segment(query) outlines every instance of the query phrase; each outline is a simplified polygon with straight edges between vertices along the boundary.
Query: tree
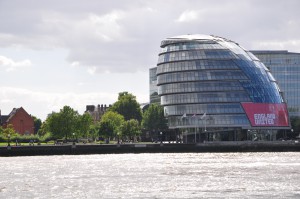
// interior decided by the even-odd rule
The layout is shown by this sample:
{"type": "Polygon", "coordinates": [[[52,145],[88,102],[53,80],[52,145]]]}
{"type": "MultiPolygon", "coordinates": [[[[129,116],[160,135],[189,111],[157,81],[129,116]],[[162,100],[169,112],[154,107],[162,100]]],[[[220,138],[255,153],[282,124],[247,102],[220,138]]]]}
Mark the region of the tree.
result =
{"type": "Polygon", "coordinates": [[[67,140],[69,136],[70,138],[73,132],[74,134],[76,130],[75,128],[77,126],[76,123],[79,120],[77,119],[79,115],[77,111],[68,106],[64,106],[63,109],[60,110],[60,115],[61,129],[62,133],[67,140]]]}
{"type": "Polygon", "coordinates": [[[12,124],[8,124],[8,126],[6,128],[2,129],[2,135],[6,138],[8,138],[10,135],[10,137],[18,135],[17,134],[17,133],[14,129],[12,124]]]}
{"type": "Polygon", "coordinates": [[[33,116],[32,117],[34,121],[34,134],[37,134],[38,133],[40,128],[41,128],[42,123],[41,119],[36,118],[38,117],[33,116]]]}
{"type": "Polygon", "coordinates": [[[79,114],[78,113],[78,112],[74,110],[70,107],[68,106],[64,106],[60,111],[59,113],[52,113],[46,120],[46,129],[53,133],[53,137],[58,138],[63,138],[67,139],[71,137],[72,133],[75,133],[79,114]]]}
{"type": "Polygon", "coordinates": [[[0,142],[3,142],[4,140],[3,131],[5,130],[1,127],[3,126],[0,126],[0,142]]]}
{"type": "Polygon", "coordinates": [[[120,135],[120,128],[124,121],[124,117],[120,114],[116,112],[110,111],[106,112],[103,116],[102,115],[101,122],[107,121],[111,122],[113,128],[111,137],[115,137],[120,135]]]}
{"type": "Polygon", "coordinates": [[[142,118],[142,114],[141,109],[139,104],[136,100],[136,97],[133,95],[127,92],[122,92],[120,93],[119,94],[118,101],[116,102],[112,105],[111,110],[120,114],[123,115],[125,120],[135,119],[141,122],[142,118]]]}
{"type": "Polygon", "coordinates": [[[60,114],[54,112],[50,114],[42,125],[42,127],[41,131],[43,131],[44,135],[47,132],[51,132],[54,138],[63,138],[64,135],[63,134],[61,130],[60,114]]]}
{"type": "Polygon", "coordinates": [[[93,120],[90,114],[86,113],[82,115],[79,115],[77,116],[76,127],[77,136],[81,136],[87,138],[89,137],[89,130],[90,130],[92,123],[93,125],[93,120]]]}
{"type": "Polygon", "coordinates": [[[165,117],[164,116],[164,112],[163,107],[157,104],[151,104],[148,109],[144,112],[143,116],[142,125],[144,129],[158,131],[158,129],[162,130],[168,128],[167,125],[167,121],[165,117]]]}
{"type": "Polygon", "coordinates": [[[136,119],[131,119],[130,121],[129,119],[130,128],[131,136],[134,136],[135,137],[140,135],[141,133],[141,127],[139,123],[136,119]]]}
{"type": "Polygon", "coordinates": [[[141,133],[141,129],[139,123],[136,119],[130,119],[132,120],[128,120],[124,122],[121,128],[122,135],[123,137],[127,137],[127,140],[132,140],[132,138],[135,142],[136,140],[136,136],[140,135],[141,133]]]}
{"type": "MultiPolygon", "coordinates": [[[[51,113],[53,114],[49,114],[49,116],[47,118],[44,122],[42,122],[41,126],[38,131],[37,133],[39,136],[43,136],[50,133],[52,134],[54,133],[51,133],[51,129],[54,129],[53,126],[56,126],[51,122],[49,121],[52,120],[53,117],[56,117],[53,115],[57,113],[51,113]],[[52,127],[50,130],[50,124],[52,127]]],[[[53,131],[56,132],[58,131],[53,131]]]]}
{"type": "Polygon", "coordinates": [[[95,124],[91,124],[89,130],[89,136],[94,140],[99,136],[99,132],[98,134],[99,130],[99,125],[95,124]]]}
{"type": "Polygon", "coordinates": [[[111,121],[101,121],[99,125],[99,135],[100,137],[104,137],[108,139],[110,139],[110,138],[112,135],[113,129],[113,125],[111,121]]]}

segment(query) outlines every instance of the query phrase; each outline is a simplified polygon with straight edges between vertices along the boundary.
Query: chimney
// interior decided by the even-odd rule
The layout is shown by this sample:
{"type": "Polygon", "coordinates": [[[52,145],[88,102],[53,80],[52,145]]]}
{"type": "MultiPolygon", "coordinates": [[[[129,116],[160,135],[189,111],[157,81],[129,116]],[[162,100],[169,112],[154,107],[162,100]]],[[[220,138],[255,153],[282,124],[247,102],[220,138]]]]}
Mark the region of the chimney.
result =
{"type": "Polygon", "coordinates": [[[93,105],[86,105],[86,113],[87,111],[94,112],[95,108],[95,106],[93,105]]]}

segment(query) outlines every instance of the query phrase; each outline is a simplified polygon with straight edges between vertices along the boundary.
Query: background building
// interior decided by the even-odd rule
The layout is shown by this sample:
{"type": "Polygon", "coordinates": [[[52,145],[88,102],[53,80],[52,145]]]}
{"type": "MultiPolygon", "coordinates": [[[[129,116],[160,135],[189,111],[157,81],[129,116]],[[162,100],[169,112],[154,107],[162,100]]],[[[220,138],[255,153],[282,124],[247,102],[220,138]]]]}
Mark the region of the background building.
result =
{"type": "Polygon", "coordinates": [[[272,73],[278,82],[279,82],[281,91],[287,103],[290,116],[300,116],[300,53],[294,53],[286,51],[251,51],[255,56],[259,58],[272,73]]]}
{"type": "Polygon", "coordinates": [[[150,96],[150,104],[155,103],[160,103],[160,97],[158,95],[157,78],[156,71],[157,73],[157,67],[154,67],[149,69],[149,80],[150,96]]]}
{"type": "Polygon", "coordinates": [[[9,115],[1,115],[1,111],[0,114],[0,125],[4,128],[5,128],[10,124],[11,124],[16,132],[22,135],[25,135],[34,134],[34,121],[32,117],[21,107],[19,108],[14,108],[9,115]]]}
{"type": "MultiPolygon", "coordinates": [[[[277,83],[267,67],[256,57],[250,52],[245,50],[236,43],[220,37],[203,35],[185,35],[166,39],[161,44],[161,53],[160,53],[156,71],[158,92],[161,102],[164,107],[165,115],[168,119],[169,128],[178,129],[185,135],[186,142],[189,139],[193,141],[206,140],[275,140],[278,130],[290,128],[289,123],[287,109],[277,83]]],[[[150,69],[151,97],[155,96],[154,75],[155,68],[150,69]]]]}
{"type": "Polygon", "coordinates": [[[86,105],[86,109],[85,113],[87,113],[91,115],[93,119],[94,124],[95,123],[101,120],[101,118],[106,111],[108,111],[108,110],[111,106],[112,105],[107,106],[105,103],[105,105],[101,104],[102,105],[98,104],[97,106],[93,105],[86,105]]]}

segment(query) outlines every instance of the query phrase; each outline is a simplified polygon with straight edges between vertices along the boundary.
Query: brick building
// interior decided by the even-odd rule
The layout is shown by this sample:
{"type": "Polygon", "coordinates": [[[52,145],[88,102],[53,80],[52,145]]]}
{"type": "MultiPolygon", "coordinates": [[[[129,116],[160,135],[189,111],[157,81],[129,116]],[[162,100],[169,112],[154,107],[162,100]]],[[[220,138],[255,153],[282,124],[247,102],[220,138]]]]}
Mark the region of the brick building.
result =
{"type": "Polygon", "coordinates": [[[5,128],[10,124],[11,124],[16,132],[22,135],[25,135],[34,134],[34,121],[32,117],[25,111],[23,107],[19,107],[21,108],[14,108],[9,115],[1,115],[1,111],[0,114],[0,125],[4,128],[5,128]]]}

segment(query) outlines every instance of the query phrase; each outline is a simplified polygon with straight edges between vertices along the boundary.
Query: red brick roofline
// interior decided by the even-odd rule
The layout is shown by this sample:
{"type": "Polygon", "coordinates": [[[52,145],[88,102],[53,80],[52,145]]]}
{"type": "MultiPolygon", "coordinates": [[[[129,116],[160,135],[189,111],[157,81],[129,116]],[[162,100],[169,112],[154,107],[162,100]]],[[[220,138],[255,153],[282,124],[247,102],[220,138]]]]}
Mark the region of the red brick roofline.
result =
{"type": "Polygon", "coordinates": [[[32,116],[25,111],[23,107],[19,107],[21,108],[13,108],[13,109],[9,115],[4,118],[2,116],[2,125],[5,129],[7,126],[7,125],[12,124],[15,131],[20,134],[22,135],[27,134],[34,134],[34,121],[32,116]]]}

